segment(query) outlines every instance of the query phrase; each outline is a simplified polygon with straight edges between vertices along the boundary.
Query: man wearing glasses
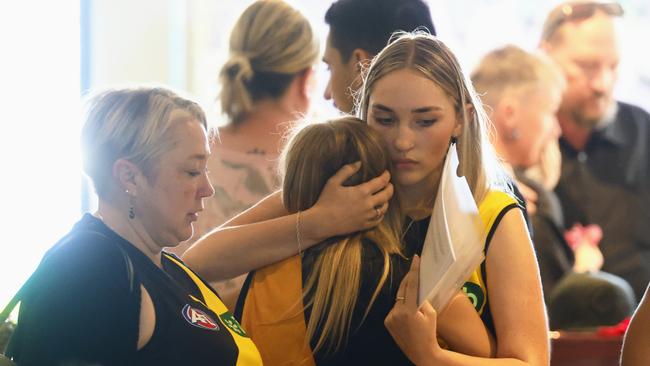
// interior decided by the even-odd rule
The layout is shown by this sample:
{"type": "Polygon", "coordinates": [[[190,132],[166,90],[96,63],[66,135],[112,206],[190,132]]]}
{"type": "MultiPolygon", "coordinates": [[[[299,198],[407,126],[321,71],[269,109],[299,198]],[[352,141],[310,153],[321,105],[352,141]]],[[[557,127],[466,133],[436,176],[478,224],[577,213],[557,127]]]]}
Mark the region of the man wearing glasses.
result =
{"type": "Polygon", "coordinates": [[[557,116],[562,130],[560,143],[562,154],[562,174],[556,190],[564,209],[566,226],[597,224],[602,228],[603,235],[600,247],[605,259],[603,270],[620,276],[629,282],[639,300],[650,280],[650,115],[638,107],[614,100],[613,90],[617,77],[619,54],[615,30],[615,18],[623,15],[623,8],[617,2],[573,1],[558,5],[548,16],[544,25],[540,46],[562,69],[567,79],[567,87],[557,116]]]}

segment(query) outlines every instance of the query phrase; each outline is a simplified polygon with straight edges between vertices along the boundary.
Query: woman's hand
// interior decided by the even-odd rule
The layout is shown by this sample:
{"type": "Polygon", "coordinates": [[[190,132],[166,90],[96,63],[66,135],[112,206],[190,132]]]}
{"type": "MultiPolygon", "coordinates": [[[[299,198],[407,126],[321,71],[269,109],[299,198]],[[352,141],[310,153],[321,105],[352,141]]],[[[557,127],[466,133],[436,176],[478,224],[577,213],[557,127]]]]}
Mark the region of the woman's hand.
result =
{"type": "Polygon", "coordinates": [[[379,176],[364,183],[354,186],[343,186],[343,183],[360,169],[362,163],[358,162],[343,166],[337,173],[330,178],[324,187],[315,205],[309,210],[311,215],[315,238],[323,240],[333,236],[342,235],[374,227],[381,221],[388,208],[388,203],[393,194],[393,186],[390,182],[390,175],[387,170],[379,176]]]}
{"type": "Polygon", "coordinates": [[[385,326],[397,344],[407,357],[416,365],[423,365],[434,364],[435,356],[440,349],[436,338],[437,314],[429,302],[425,301],[422,307],[418,308],[417,303],[419,284],[419,270],[420,258],[416,255],[413,259],[410,270],[401,283],[397,293],[396,303],[385,319],[385,326]]]}

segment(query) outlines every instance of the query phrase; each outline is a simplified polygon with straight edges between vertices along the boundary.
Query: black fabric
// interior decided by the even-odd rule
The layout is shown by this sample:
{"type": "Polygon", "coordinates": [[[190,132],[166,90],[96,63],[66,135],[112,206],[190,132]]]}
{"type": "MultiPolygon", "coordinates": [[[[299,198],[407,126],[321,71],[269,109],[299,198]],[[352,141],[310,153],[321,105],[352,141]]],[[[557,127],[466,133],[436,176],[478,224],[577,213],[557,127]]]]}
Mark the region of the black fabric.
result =
{"type": "Polygon", "coordinates": [[[650,279],[650,114],[637,107],[619,102],[615,120],[603,128],[592,133],[583,151],[577,151],[564,140],[559,140],[562,154],[562,174],[556,190],[564,211],[566,227],[571,227],[574,223],[599,224],[604,232],[600,247],[605,259],[603,270],[617,275],[627,280],[632,285],[637,298],[641,298],[650,279]]]}
{"type": "MultiPolygon", "coordinates": [[[[316,352],[313,357],[318,366],[353,365],[413,365],[399,348],[384,326],[384,320],[394,305],[398,287],[410,267],[410,261],[398,255],[391,256],[391,271],[380,293],[373,304],[365,320],[361,321],[383,271],[383,258],[379,250],[372,242],[364,242],[362,254],[362,277],[359,296],[353,312],[349,336],[344,349],[331,356],[322,351],[316,352]]],[[[306,280],[318,251],[317,247],[315,251],[307,251],[303,257],[302,263],[303,283],[306,280]]],[[[304,312],[306,323],[311,315],[310,308],[306,307],[304,312]]],[[[311,343],[312,350],[316,344],[314,339],[311,343]]]]}
{"type": "Polygon", "coordinates": [[[162,260],[163,270],[157,267],[149,258],[91,215],[85,215],[66,236],[49,251],[37,270],[35,279],[22,303],[16,332],[10,345],[9,353],[16,359],[19,366],[36,365],[57,365],[73,362],[85,364],[116,365],[235,365],[238,351],[230,333],[224,329],[217,331],[200,328],[185,320],[181,311],[187,305],[204,312],[215,320],[219,317],[200,302],[191,299],[190,294],[201,300],[201,295],[193,281],[179,267],[164,256],[162,260]],[[142,350],[137,350],[140,309],[140,283],[146,288],[153,301],[156,314],[156,325],[152,338],[142,350]],[[126,251],[133,268],[133,275],[129,276],[122,251],[126,251]]]}
{"type": "Polygon", "coordinates": [[[565,274],[571,273],[575,259],[574,254],[564,238],[564,219],[560,203],[554,192],[545,189],[537,183],[524,176],[522,172],[518,172],[518,179],[537,193],[537,209],[535,214],[530,218],[534,229],[532,237],[540,272],[545,300],[548,305],[550,298],[550,293],[565,274]]]}

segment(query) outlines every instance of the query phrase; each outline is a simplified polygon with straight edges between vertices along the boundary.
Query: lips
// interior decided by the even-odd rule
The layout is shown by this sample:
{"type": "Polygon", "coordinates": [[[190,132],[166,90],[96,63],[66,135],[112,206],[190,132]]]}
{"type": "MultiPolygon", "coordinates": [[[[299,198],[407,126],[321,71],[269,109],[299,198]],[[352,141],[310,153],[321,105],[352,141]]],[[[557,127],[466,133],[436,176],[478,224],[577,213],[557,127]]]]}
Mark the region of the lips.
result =
{"type": "Polygon", "coordinates": [[[417,161],[411,159],[405,158],[401,158],[403,159],[397,159],[393,160],[394,165],[396,169],[409,169],[414,167],[417,163],[417,161]]]}
{"type": "Polygon", "coordinates": [[[200,211],[198,211],[196,212],[190,213],[187,215],[190,219],[190,221],[197,221],[198,219],[198,215],[200,211]]]}

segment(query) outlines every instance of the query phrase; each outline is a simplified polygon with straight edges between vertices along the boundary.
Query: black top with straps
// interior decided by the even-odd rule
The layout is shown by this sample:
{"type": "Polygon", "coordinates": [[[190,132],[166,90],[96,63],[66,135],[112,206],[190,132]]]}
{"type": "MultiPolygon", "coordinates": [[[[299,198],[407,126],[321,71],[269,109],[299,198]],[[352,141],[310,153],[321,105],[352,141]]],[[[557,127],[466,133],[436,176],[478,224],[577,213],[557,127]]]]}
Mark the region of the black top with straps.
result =
{"type": "Polygon", "coordinates": [[[24,297],[16,331],[8,352],[21,365],[56,365],[64,363],[114,365],[236,365],[240,351],[236,341],[217,313],[208,307],[198,286],[178,259],[168,254],[162,254],[162,270],[140,251],[109,228],[101,220],[86,214],[65,237],[46,255],[24,297]],[[153,302],[156,315],[156,325],[151,339],[141,350],[137,350],[141,295],[140,284],[146,288],[153,302]]]}

